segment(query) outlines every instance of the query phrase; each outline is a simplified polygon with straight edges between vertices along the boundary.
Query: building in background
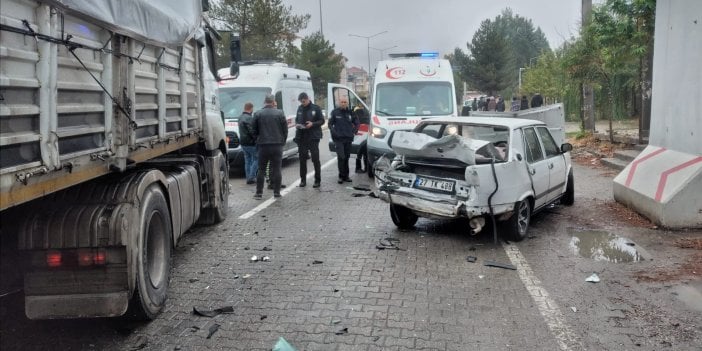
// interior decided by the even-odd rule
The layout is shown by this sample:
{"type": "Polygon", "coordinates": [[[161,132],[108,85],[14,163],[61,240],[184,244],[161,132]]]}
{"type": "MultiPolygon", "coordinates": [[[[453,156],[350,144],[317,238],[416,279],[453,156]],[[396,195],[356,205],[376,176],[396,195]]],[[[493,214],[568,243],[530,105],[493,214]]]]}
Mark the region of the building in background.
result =
{"type": "Polygon", "coordinates": [[[367,99],[369,90],[369,78],[368,74],[364,69],[354,66],[349,68],[345,68],[342,72],[342,84],[344,84],[356,92],[359,96],[367,99]]]}

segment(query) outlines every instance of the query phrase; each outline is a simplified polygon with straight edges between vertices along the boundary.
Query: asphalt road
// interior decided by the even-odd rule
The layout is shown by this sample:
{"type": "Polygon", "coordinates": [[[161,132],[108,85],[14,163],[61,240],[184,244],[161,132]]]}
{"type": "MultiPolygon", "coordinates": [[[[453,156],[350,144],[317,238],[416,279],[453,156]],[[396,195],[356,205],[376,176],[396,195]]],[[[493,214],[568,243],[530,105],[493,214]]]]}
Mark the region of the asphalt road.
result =
{"type": "Polygon", "coordinates": [[[701,251],[674,246],[677,239],[702,238],[702,231],[667,232],[631,222],[631,215],[611,202],[611,174],[576,164],[576,204],[572,207],[556,206],[534,217],[529,238],[516,244],[500,241],[495,246],[491,230],[475,236],[468,235],[465,222],[420,220],[414,230],[400,231],[391,222],[387,204],[352,186],[368,186],[366,174],[353,174],[354,183],[336,184],[336,163],[322,142],[323,181],[320,189],[293,187],[299,178],[297,159],[285,162],[283,180],[289,186],[281,199],[272,199],[272,190],[265,191],[263,200],[253,200],[254,187],[238,175],[231,178],[230,212],[227,220],[218,226],[193,228],[175,249],[168,304],[155,321],[140,323],[117,319],[30,321],[24,317],[21,291],[0,298],[0,350],[27,349],[96,350],[170,350],[211,349],[270,350],[281,336],[299,350],[697,350],[702,341],[702,263],[701,251]],[[233,305],[233,312],[207,318],[193,314],[193,307],[211,309],[233,305]],[[516,270],[485,266],[486,261],[514,265],[516,270]],[[270,257],[268,262],[250,262],[253,255],[270,257]],[[585,282],[595,272],[600,283],[585,282]],[[477,262],[469,262],[466,256],[474,256],[477,262]],[[392,244],[380,251],[376,246],[392,244]]]}

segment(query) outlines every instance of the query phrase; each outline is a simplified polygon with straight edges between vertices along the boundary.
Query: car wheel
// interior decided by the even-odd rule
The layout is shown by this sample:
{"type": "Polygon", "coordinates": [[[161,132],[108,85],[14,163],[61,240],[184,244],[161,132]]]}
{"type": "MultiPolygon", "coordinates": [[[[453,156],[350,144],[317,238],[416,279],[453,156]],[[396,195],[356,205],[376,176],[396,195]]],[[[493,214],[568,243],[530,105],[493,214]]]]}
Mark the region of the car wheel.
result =
{"type": "Polygon", "coordinates": [[[561,198],[561,202],[563,205],[570,206],[574,204],[574,178],[572,170],[568,174],[566,190],[562,197],[561,198]]]}
{"type": "Polygon", "coordinates": [[[136,287],[130,303],[127,315],[133,318],[141,320],[153,320],[165,305],[169,281],[172,241],[172,233],[169,209],[164,195],[159,185],[153,184],[145,191],[142,202],[141,221],[141,232],[138,247],[138,258],[136,264],[136,287]]]}
{"type": "Polygon", "coordinates": [[[416,223],[418,219],[417,215],[407,208],[403,206],[391,204],[390,207],[390,212],[393,223],[400,229],[408,229],[413,227],[416,223]]]}
{"type": "Polygon", "coordinates": [[[524,239],[527,235],[531,217],[531,205],[529,199],[524,199],[524,200],[516,202],[512,216],[504,222],[504,228],[506,232],[506,235],[509,240],[520,241],[524,239]]]}

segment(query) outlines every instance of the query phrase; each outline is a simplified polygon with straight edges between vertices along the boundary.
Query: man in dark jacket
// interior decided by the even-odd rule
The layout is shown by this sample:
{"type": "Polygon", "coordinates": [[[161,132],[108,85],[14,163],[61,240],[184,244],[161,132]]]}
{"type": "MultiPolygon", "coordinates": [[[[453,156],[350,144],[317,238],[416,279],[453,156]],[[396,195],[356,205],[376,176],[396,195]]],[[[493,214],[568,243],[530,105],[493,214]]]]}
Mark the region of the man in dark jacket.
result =
{"type": "Polygon", "coordinates": [[[329,127],[332,138],[335,144],[335,148],[337,156],[339,184],[352,181],[349,177],[349,167],[348,163],[350,158],[351,150],[351,145],[360,123],[359,119],[355,117],[349,106],[346,98],[339,99],[339,107],[333,110],[329,118],[329,127]]]}
{"type": "Polygon", "coordinates": [[[298,100],[301,104],[298,108],[296,116],[296,135],[294,140],[298,145],[300,165],[300,173],[301,181],[299,186],[302,187],[306,186],[307,163],[307,155],[311,153],[312,162],[314,166],[315,174],[315,181],[313,187],[318,188],[321,183],[321,165],[319,157],[319,143],[322,138],[322,132],[321,127],[325,122],[321,109],[316,105],[312,103],[306,93],[303,92],[298,95],[298,100]]]}
{"type": "Polygon", "coordinates": [[[239,137],[241,146],[244,153],[245,165],[246,184],[252,184],[256,183],[256,178],[258,166],[258,162],[256,142],[252,130],[252,122],[253,118],[252,114],[253,110],[253,103],[247,101],[244,106],[244,110],[238,121],[239,129],[239,137]]]}
{"type": "Polygon", "coordinates": [[[527,98],[526,95],[523,95],[520,102],[520,110],[525,110],[529,109],[529,103],[527,98]]]}
{"type": "Polygon", "coordinates": [[[539,94],[541,93],[537,93],[532,97],[531,102],[531,106],[532,108],[539,107],[543,105],[543,97],[539,94]]]}
{"type": "Polygon", "coordinates": [[[255,199],[262,199],[262,193],[265,182],[266,165],[270,162],[270,176],[274,192],[274,197],[281,197],[280,193],[282,177],[281,173],[283,149],[285,143],[287,139],[288,130],[286,118],[282,110],[279,110],[274,107],[275,100],[274,96],[269,94],[265,98],[263,108],[254,114],[252,122],[252,131],[255,138],[258,149],[258,165],[255,199]]]}
{"type": "Polygon", "coordinates": [[[498,95],[497,99],[498,99],[496,106],[496,111],[500,112],[504,112],[505,110],[505,104],[504,100],[502,96],[498,95]]]}

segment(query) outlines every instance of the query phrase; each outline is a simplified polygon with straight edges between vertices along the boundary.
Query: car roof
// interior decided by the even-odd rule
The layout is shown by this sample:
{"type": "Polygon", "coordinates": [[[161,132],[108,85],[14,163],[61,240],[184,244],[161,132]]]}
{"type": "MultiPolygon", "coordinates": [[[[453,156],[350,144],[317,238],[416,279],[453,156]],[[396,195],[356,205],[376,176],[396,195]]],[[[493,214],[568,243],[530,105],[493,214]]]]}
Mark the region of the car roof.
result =
{"type": "Polygon", "coordinates": [[[433,123],[437,122],[444,123],[457,123],[468,124],[491,125],[505,126],[511,129],[521,128],[522,127],[536,125],[546,125],[545,123],[537,120],[526,119],[506,117],[478,117],[463,116],[459,117],[441,117],[424,120],[422,124],[429,123],[433,123]]]}

